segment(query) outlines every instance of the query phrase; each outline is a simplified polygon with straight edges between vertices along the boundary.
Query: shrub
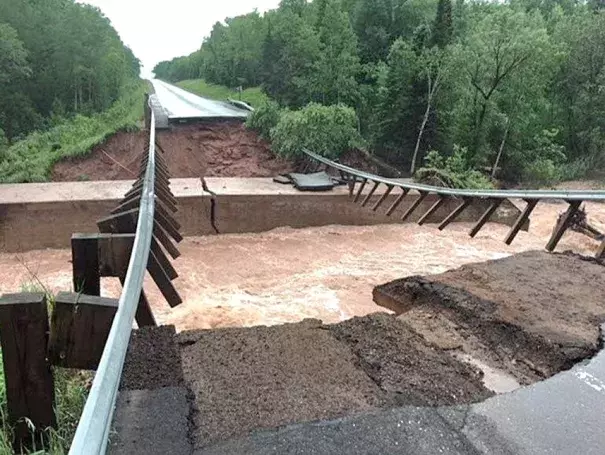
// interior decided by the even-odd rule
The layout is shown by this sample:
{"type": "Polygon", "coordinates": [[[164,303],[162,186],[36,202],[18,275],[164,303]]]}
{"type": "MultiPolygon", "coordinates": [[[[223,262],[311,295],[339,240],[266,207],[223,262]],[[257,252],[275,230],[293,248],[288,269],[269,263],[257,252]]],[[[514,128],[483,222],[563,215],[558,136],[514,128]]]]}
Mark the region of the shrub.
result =
{"type": "Polygon", "coordinates": [[[247,124],[248,128],[252,129],[258,132],[260,136],[267,140],[270,140],[272,129],[277,126],[280,118],[280,109],[279,104],[273,101],[268,100],[257,108],[249,117],[246,124],[247,124]]]}
{"type": "Polygon", "coordinates": [[[280,119],[276,127],[271,130],[271,137],[274,151],[281,156],[290,158],[295,157],[305,148],[332,159],[338,158],[344,151],[363,147],[363,141],[358,131],[358,120],[354,110],[343,105],[324,106],[316,103],[312,103],[298,111],[286,111],[281,114],[280,119]]]}
{"type": "Polygon", "coordinates": [[[417,171],[414,177],[418,182],[438,186],[465,189],[485,189],[494,188],[489,178],[473,168],[468,164],[467,155],[467,149],[454,145],[454,152],[451,156],[445,157],[436,151],[430,151],[425,158],[425,165],[417,171]]]}
{"type": "Polygon", "coordinates": [[[550,186],[561,180],[561,173],[559,168],[552,159],[540,157],[527,164],[523,170],[523,181],[531,186],[535,187],[550,186]]]}

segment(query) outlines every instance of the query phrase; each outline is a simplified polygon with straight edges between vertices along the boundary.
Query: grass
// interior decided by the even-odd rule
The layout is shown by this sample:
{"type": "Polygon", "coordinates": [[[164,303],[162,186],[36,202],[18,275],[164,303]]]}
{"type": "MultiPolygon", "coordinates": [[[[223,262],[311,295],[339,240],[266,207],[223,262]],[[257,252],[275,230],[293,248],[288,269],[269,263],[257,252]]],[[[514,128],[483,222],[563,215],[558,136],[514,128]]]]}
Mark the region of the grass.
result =
{"type": "MultiPolygon", "coordinates": [[[[187,80],[176,83],[177,86],[203,97],[216,100],[224,100],[231,99],[240,100],[240,95],[236,90],[223,86],[210,84],[201,79],[187,80]]],[[[262,91],[260,87],[256,87],[245,89],[241,95],[241,100],[256,108],[268,100],[268,97],[262,91]]]]}
{"type": "Polygon", "coordinates": [[[85,155],[95,146],[118,131],[125,130],[131,131],[140,129],[143,113],[143,104],[144,94],[148,85],[142,81],[137,86],[130,90],[109,109],[104,112],[95,114],[89,117],[78,115],[65,121],[57,126],[43,132],[34,132],[21,141],[15,143],[0,155],[0,183],[20,183],[49,181],[54,163],[66,158],[75,157],[85,155]]]}
{"type": "MultiPolygon", "coordinates": [[[[48,429],[47,432],[49,444],[46,450],[37,447],[30,451],[23,453],[34,454],[64,455],[68,453],[81,413],[88,395],[89,385],[92,377],[91,373],[58,368],[54,368],[55,401],[58,429],[48,429]]],[[[4,374],[0,378],[0,454],[12,454],[12,430],[7,421],[7,407],[4,374]]],[[[0,355],[0,368],[3,368],[2,359],[0,355]]]]}
{"type": "MultiPolygon", "coordinates": [[[[55,406],[58,429],[46,429],[46,435],[49,443],[46,450],[42,450],[42,441],[39,448],[35,447],[25,454],[32,455],[62,455],[67,454],[86,400],[92,378],[91,372],[54,368],[55,406]]],[[[7,420],[6,386],[3,373],[0,377],[0,455],[12,454],[12,429],[7,420]]],[[[47,288],[35,276],[32,282],[24,284],[21,288],[21,292],[42,292],[48,294],[47,288]]],[[[3,371],[3,359],[0,354],[0,371],[3,371]]],[[[49,299],[49,315],[52,307],[52,299],[49,299]]]]}

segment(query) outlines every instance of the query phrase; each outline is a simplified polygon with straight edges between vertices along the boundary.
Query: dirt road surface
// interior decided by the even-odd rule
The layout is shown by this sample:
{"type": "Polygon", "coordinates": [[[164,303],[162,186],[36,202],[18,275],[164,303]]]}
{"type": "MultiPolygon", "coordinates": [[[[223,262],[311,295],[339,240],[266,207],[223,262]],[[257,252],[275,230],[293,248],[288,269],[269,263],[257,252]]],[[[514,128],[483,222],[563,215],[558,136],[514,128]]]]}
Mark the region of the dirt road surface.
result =
{"type": "MultiPolygon", "coordinates": [[[[438,274],[465,264],[500,258],[522,251],[543,249],[551,232],[554,221],[566,206],[562,204],[541,204],[536,210],[529,233],[521,232],[511,247],[502,242],[509,228],[489,223],[474,240],[468,237],[469,224],[454,224],[442,233],[435,226],[397,225],[365,227],[332,226],[297,230],[282,228],[269,233],[188,238],[179,246],[183,256],[173,263],[180,275],[175,284],[185,303],[171,311],[151,281],[145,286],[159,322],[175,324],[178,330],[279,324],[314,318],[333,323],[382,310],[372,302],[372,291],[375,286],[410,275],[438,274]]],[[[24,284],[38,281],[54,291],[71,290],[71,255],[69,250],[49,250],[14,254],[0,254],[0,293],[19,292],[24,284]]],[[[584,254],[595,254],[598,243],[578,233],[568,232],[559,245],[558,251],[570,250],[584,254]]],[[[587,209],[589,219],[596,227],[605,228],[605,204],[588,204],[587,209]]],[[[103,295],[119,296],[120,286],[116,280],[103,279],[103,295]]]]}

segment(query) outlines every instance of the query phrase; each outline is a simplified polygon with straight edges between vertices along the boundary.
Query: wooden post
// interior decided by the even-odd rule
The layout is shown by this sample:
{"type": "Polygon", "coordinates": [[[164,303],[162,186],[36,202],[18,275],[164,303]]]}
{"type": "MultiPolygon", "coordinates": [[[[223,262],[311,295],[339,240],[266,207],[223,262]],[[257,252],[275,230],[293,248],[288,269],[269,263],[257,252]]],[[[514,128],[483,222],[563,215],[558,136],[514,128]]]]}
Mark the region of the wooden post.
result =
{"type": "Polygon", "coordinates": [[[555,228],[551,237],[546,247],[547,251],[552,252],[556,247],[573,220],[573,217],[578,210],[582,202],[583,201],[568,201],[569,206],[563,217],[560,221],[555,228]]]}
{"type": "Polygon", "coordinates": [[[537,200],[526,200],[527,205],[524,210],[517,219],[514,224],[511,228],[505,240],[506,245],[511,245],[520,230],[527,221],[529,217],[539,201],[537,200]]]}
{"type": "Polygon", "coordinates": [[[49,345],[49,361],[54,365],[69,368],[88,370],[96,370],[102,354],[118,305],[118,300],[72,293],[59,293],[56,298],[53,312],[51,316],[52,321],[49,345]]]}
{"type": "Polygon", "coordinates": [[[31,448],[33,443],[40,444],[44,439],[44,430],[50,427],[56,427],[56,417],[54,411],[54,386],[52,372],[46,358],[47,348],[48,326],[47,299],[44,293],[16,294],[5,295],[0,298],[0,333],[8,409],[8,423],[15,428],[13,444],[16,452],[20,453],[23,447],[31,448]],[[32,435],[25,419],[29,419],[35,428],[32,435]]]}
{"type": "MultiPolygon", "coordinates": [[[[122,285],[127,271],[135,236],[135,234],[113,234],[105,233],[103,234],[75,234],[72,237],[72,245],[82,242],[86,244],[90,244],[94,243],[95,247],[97,261],[96,268],[100,277],[116,277],[120,278],[122,285]]],[[[142,291],[136,315],[136,320],[139,327],[148,326],[157,326],[148,301],[144,292],[142,291]]],[[[169,263],[155,239],[152,239],[152,249],[154,244],[161,264],[169,263]]],[[[167,272],[172,279],[178,277],[172,265],[167,265],[167,272]]]]}
{"type": "Polygon", "coordinates": [[[72,263],[73,273],[74,291],[80,293],[91,295],[100,295],[100,282],[98,249],[97,240],[93,237],[83,234],[74,234],[71,239],[72,253],[72,263]]]}
{"type": "Polygon", "coordinates": [[[493,214],[498,208],[502,204],[503,200],[501,199],[491,199],[490,205],[488,208],[479,219],[470,232],[469,235],[474,238],[479,232],[482,228],[489,220],[493,214]]]}

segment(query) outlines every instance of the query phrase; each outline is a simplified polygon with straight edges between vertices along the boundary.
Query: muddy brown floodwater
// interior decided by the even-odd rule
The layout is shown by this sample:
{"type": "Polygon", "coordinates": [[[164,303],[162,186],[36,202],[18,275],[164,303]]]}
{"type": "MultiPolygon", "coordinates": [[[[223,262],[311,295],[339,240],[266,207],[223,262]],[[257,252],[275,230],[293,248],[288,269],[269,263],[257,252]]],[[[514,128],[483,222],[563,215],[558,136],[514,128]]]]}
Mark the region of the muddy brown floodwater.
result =
{"type": "MultiPolygon", "coordinates": [[[[562,204],[540,204],[532,217],[530,232],[521,232],[511,247],[502,242],[508,230],[506,226],[488,224],[474,240],[467,237],[471,224],[453,224],[442,233],[433,225],[420,227],[414,224],[361,227],[332,226],[297,230],[284,228],[261,234],[227,235],[185,239],[180,246],[182,256],[173,263],[180,276],[174,283],[185,301],[180,307],[170,309],[151,280],[145,286],[159,321],[176,325],[178,330],[279,324],[313,318],[333,323],[383,310],[372,302],[372,291],[375,286],[410,275],[438,274],[465,264],[500,258],[522,251],[543,249],[557,217],[567,206],[562,204]]],[[[70,250],[46,250],[14,254],[0,253],[0,293],[19,292],[24,284],[39,281],[53,291],[71,290],[70,250]]],[[[597,242],[574,232],[568,232],[559,245],[558,251],[571,250],[583,254],[594,254],[598,246],[597,242]]],[[[605,231],[605,204],[587,204],[589,221],[605,231]]],[[[103,295],[119,296],[120,284],[112,279],[103,279],[103,295]]]]}

